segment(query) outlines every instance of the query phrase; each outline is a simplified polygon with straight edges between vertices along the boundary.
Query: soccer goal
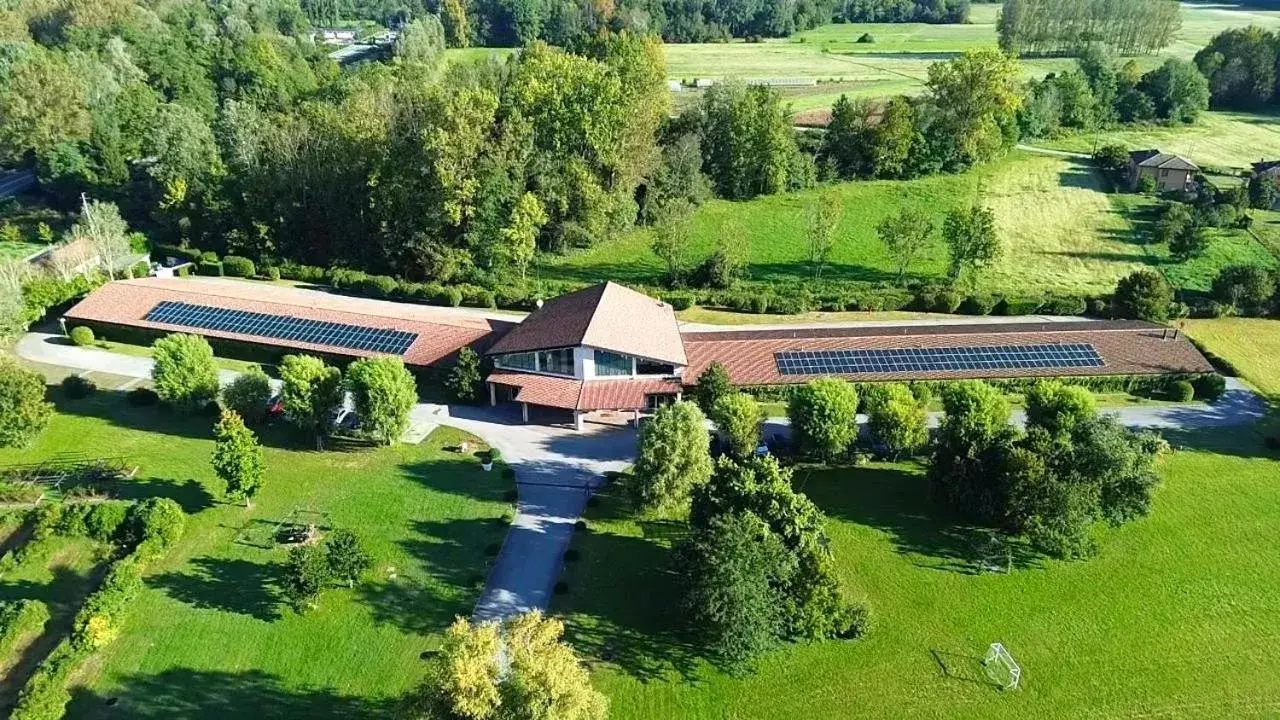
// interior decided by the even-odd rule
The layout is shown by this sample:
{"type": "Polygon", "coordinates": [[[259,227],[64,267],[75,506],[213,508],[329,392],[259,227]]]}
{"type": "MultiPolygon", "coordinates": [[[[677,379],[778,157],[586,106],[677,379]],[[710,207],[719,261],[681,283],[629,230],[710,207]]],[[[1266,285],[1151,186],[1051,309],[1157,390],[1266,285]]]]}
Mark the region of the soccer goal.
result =
{"type": "Polygon", "coordinates": [[[1003,689],[1013,690],[1019,687],[1021,672],[1021,668],[1001,643],[997,642],[990,645],[988,652],[982,663],[988,677],[1003,689]]]}

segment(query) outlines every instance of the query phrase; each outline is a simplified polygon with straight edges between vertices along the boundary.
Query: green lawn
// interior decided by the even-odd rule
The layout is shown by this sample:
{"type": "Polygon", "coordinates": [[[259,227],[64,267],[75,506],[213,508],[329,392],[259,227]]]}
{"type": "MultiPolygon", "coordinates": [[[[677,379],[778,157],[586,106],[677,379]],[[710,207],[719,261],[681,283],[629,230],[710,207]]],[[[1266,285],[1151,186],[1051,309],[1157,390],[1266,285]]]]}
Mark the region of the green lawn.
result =
{"type": "Polygon", "coordinates": [[[1196,124],[1189,126],[1144,126],[1093,133],[1069,135],[1061,138],[1031,141],[1033,145],[1055,149],[1089,153],[1097,146],[1116,143],[1131,149],[1153,148],[1182,155],[1205,167],[1247,168],[1259,159],[1280,156],[1280,117],[1265,115],[1216,111],[1205,113],[1196,124]]]}
{"type": "Polygon", "coordinates": [[[1260,390],[1276,398],[1280,398],[1280,320],[1252,318],[1222,318],[1216,319],[1187,320],[1184,325],[1186,333],[1215,355],[1229,359],[1243,377],[1260,390]]]}
{"type": "Polygon", "coordinates": [[[1079,563],[1048,562],[1003,574],[973,574],[973,532],[946,522],[929,502],[920,467],[908,464],[796,473],[803,490],[826,512],[832,545],[845,584],[873,608],[871,636],[860,642],[834,641],[788,647],[765,656],[754,675],[736,679],[710,668],[676,630],[676,577],[669,571],[670,547],[683,532],[677,523],[635,522],[615,496],[589,511],[589,528],[574,540],[581,557],[564,575],[569,589],[553,609],[567,618],[575,646],[593,656],[596,684],[611,698],[613,718],[882,718],[889,717],[1016,718],[1269,716],[1280,701],[1280,645],[1270,641],[1280,617],[1273,590],[1280,581],[1280,556],[1273,551],[1271,529],[1280,519],[1280,462],[1267,458],[1252,432],[1170,438],[1191,448],[1164,459],[1153,515],[1121,529],[1104,531],[1100,555],[1079,563]],[[1003,693],[987,683],[978,662],[992,641],[1004,642],[1025,671],[1023,689],[1003,693]]]}
{"type": "Polygon", "coordinates": [[[0,242],[0,261],[17,260],[22,260],[44,249],[44,245],[38,243],[26,242],[0,242]]]}
{"type": "MultiPolygon", "coordinates": [[[[179,416],[161,409],[131,407],[119,395],[101,393],[84,401],[59,401],[60,413],[29,451],[0,451],[0,463],[33,460],[66,452],[125,457],[141,466],[137,478],[120,486],[121,496],[165,495],[177,499],[191,515],[183,539],[170,555],[149,570],[146,589],[129,616],[119,639],[83,667],[69,712],[70,717],[224,717],[251,712],[261,717],[368,716],[385,710],[385,704],[421,680],[421,654],[455,615],[468,614],[484,581],[490,554],[504,538],[507,482],[497,473],[483,473],[476,458],[451,451],[465,435],[441,428],[420,445],[385,448],[352,447],[318,453],[284,427],[266,431],[268,482],[251,509],[222,503],[220,485],[209,468],[211,418],[179,416]],[[369,578],[354,589],[326,591],[317,609],[301,616],[281,605],[278,581],[285,550],[268,542],[275,524],[295,510],[317,513],[318,525],[353,529],[365,540],[377,563],[369,578]]],[[[2,594],[11,578],[0,581],[2,594]]]]}
{"type": "MultiPolygon", "coordinates": [[[[1000,258],[977,277],[977,287],[985,292],[1032,296],[1048,293],[1102,294],[1113,290],[1117,280],[1143,265],[1159,266],[1178,287],[1205,291],[1221,265],[1236,263],[1276,264],[1275,258],[1258,242],[1242,231],[1215,231],[1213,244],[1205,256],[1186,263],[1171,263],[1164,248],[1142,244],[1143,213],[1155,202],[1144,196],[1104,193],[1094,169],[1080,161],[1015,152],[1005,159],[960,175],[938,175],[910,181],[878,181],[843,183],[832,186],[842,199],[843,216],[837,231],[837,243],[824,278],[848,281],[892,282],[896,277],[893,262],[874,229],[881,219],[909,206],[922,209],[933,217],[939,230],[946,211],[973,200],[981,188],[981,201],[993,210],[1004,249],[1000,258]]],[[[811,275],[806,261],[805,207],[819,191],[813,190],[740,202],[713,200],[698,209],[693,220],[692,255],[697,261],[709,254],[721,232],[742,232],[750,247],[750,280],[771,283],[806,282],[811,275]]],[[[664,267],[650,249],[651,233],[641,228],[582,252],[543,258],[540,272],[547,278],[592,281],[604,279],[654,285],[662,282],[664,267]]],[[[942,282],[947,253],[939,233],[911,273],[914,279],[942,282]]]]}

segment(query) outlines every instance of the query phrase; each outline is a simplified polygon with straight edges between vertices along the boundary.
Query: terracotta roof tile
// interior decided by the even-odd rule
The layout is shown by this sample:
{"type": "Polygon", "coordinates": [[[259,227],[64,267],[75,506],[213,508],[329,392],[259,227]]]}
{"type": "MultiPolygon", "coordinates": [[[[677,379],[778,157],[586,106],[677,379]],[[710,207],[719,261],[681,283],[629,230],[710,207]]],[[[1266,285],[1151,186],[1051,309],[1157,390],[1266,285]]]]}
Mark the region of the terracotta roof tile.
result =
{"type": "Polygon", "coordinates": [[[503,370],[496,370],[488,376],[487,381],[520,389],[515,397],[516,401],[557,408],[576,410],[582,393],[583,381],[572,378],[563,378],[531,373],[521,373],[503,370]]]}
{"type": "Polygon", "coordinates": [[[490,354],[515,353],[582,345],[685,366],[687,359],[673,310],[669,305],[619,285],[609,282],[551,299],[490,348],[490,354]]]}
{"type": "Polygon", "coordinates": [[[485,380],[502,385],[519,388],[514,400],[543,406],[582,411],[644,409],[649,394],[675,394],[683,389],[677,380],[656,378],[582,381],[572,378],[563,378],[531,373],[523,373],[505,370],[496,370],[485,380]]]}
{"type": "Polygon", "coordinates": [[[472,345],[481,349],[512,324],[480,316],[451,313],[438,308],[348,297],[316,291],[257,283],[230,281],[150,278],[112,282],[95,291],[65,313],[67,319],[178,332],[193,332],[209,337],[344,356],[371,356],[373,352],[221,331],[197,329],[144,320],[145,315],[161,301],[171,301],[411,332],[419,335],[403,356],[406,364],[424,366],[445,360],[463,346],[472,345]]]}

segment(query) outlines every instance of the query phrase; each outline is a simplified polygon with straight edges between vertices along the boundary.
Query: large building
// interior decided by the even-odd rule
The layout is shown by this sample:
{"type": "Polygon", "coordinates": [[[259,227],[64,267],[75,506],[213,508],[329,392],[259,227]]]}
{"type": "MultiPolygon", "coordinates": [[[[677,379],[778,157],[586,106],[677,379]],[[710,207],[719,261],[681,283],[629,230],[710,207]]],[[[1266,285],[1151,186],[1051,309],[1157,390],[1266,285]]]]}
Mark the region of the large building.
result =
{"type": "Polygon", "coordinates": [[[762,329],[682,330],[670,305],[610,282],[551,299],[524,319],[476,310],[435,307],[349,297],[318,291],[234,280],[153,278],[113,282],[97,290],[66,313],[68,324],[88,324],[100,329],[131,328],[156,333],[183,331],[280,351],[301,351],[346,358],[385,354],[400,355],[410,367],[429,368],[450,365],[458,350],[467,345],[490,358],[492,369],[485,379],[491,404],[517,404],[525,419],[581,424],[595,413],[641,413],[681,397],[712,362],[722,363],[736,386],[762,386],[802,383],[824,375],[865,382],[896,380],[1164,374],[1213,372],[1204,356],[1174,329],[1139,321],[978,321],[967,323],[789,327],[762,329]]]}

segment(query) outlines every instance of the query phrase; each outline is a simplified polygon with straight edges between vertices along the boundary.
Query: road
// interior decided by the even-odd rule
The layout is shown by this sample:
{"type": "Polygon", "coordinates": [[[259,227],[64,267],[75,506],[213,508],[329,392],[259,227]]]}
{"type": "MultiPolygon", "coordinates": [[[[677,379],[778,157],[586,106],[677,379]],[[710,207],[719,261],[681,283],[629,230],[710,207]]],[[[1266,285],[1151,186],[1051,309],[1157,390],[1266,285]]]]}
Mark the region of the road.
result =
{"type": "Polygon", "coordinates": [[[36,186],[37,180],[35,172],[28,170],[14,172],[0,177],[0,199],[4,199],[18,194],[36,186]]]}
{"type": "MultiPolygon", "coordinates": [[[[635,432],[628,428],[589,426],[582,434],[567,428],[520,424],[518,417],[485,408],[453,408],[422,403],[413,410],[414,423],[425,432],[436,425],[448,425],[473,433],[501,451],[503,460],[515,471],[518,492],[517,513],[474,611],[475,620],[496,620],[535,608],[546,609],[574,531],[590,495],[605,482],[604,473],[623,469],[631,463],[635,449],[635,432]]],[[[1227,378],[1227,392],[1214,404],[1194,403],[1182,405],[1138,406],[1103,410],[1129,427],[1182,430],[1248,425],[1267,413],[1267,403],[1238,379],[1227,378]]],[[[142,379],[150,378],[151,360],[63,344],[60,337],[44,333],[28,333],[14,347],[18,356],[41,363],[142,379]]],[[[789,431],[785,417],[766,421],[766,437],[789,431]]],[[[1025,422],[1025,415],[1017,411],[1012,420],[1019,425],[1025,422]]],[[[930,413],[929,423],[936,426],[942,413],[930,413]]],[[[224,382],[235,375],[229,371],[219,372],[224,382]]]]}

